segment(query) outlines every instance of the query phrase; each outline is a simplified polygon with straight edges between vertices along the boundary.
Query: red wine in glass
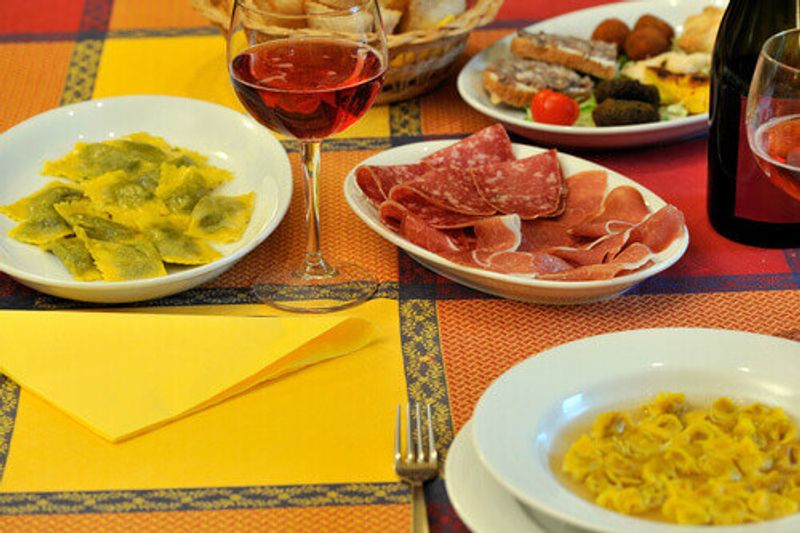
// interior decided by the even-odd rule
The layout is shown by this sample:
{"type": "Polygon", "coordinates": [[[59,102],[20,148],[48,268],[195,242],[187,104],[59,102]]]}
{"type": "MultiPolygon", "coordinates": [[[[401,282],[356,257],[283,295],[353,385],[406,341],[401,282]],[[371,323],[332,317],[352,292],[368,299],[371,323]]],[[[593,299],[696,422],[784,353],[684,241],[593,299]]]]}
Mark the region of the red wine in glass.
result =
{"type": "Polygon", "coordinates": [[[370,108],[382,85],[384,70],[381,58],[372,48],[352,41],[311,38],[273,41],[246,49],[232,60],[231,71],[233,86],[240,100],[254,118],[270,129],[298,139],[309,140],[324,139],[349,127],[370,108]]]}
{"type": "Polygon", "coordinates": [[[754,133],[753,153],[758,164],[773,184],[795,199],[800,201],[800,115],[790,115],[776,118],[763,123],[754,133]]]}

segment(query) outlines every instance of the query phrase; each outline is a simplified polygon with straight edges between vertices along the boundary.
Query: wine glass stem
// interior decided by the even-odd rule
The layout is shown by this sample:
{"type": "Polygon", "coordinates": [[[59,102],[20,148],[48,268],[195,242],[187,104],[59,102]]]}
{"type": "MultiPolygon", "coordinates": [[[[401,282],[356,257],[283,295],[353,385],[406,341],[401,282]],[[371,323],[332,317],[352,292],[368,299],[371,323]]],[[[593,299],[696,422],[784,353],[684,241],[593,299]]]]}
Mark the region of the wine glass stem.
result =
{"type": "Polygon", "coordinates": [[[302,162],[306,213],[305,214],[307,237],[305,259],[300,273],[303,277],[318,278],[330,277],[336,273],[334,268],[329,265],[323,258],[320,246],[319,188],[321,141],[300,141],[300,150],[302,162]]]}

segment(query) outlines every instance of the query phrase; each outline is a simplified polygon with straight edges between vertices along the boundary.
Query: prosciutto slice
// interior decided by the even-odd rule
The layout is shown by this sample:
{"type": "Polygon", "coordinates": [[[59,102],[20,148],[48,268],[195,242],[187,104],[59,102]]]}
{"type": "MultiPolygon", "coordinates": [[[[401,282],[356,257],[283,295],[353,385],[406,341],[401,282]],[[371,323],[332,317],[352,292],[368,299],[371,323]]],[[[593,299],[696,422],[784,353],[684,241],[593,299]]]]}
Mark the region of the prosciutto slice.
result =
{"type": "Polygon", "coordinates": [[[567,193],[561,168],[555,150],[551,150],[528,158],[489,165],[469,170],[478,191],[487,203],[503,214],[517,214],[523,219],[556,216],[562,213],[565,208],[565,198],[567,193]]]}
{"type": "Polygon", "coordinates": [[[621,274],[635,271],[650,265],[654,256],[653,252],[642,243],[632,243],[609,263],[586,265],[564,271],[553,273],[541,274],[540,279],[563,281],[582,281],[609,280],[621,274]]]}
{"type": "Polygon", "coordinates": [[[479,167],[490,164],[514,160],[511,142],[505,129],[501,124],[495,124],[477,132],[446,148],[437,151],[421,160],[422,162],[436,169],[447,171],[479,167]]]}
{"type": "Polygon", "coordinates": [[[656,253],[662,252],[671,245],[674,241],[682,236],[685,228],[685,221],[683,213],[674,206],[670,205],[666,205],[651,215],[636,227],[631,230],[631,242],[640,242],[656,253]]]}
{"type": "Polygon", "coordinates": [[[639,223],[648,216],[650,212],[641,193],[636,188],[629,186],[619,186],[608,193],[604,201],[602,210],[596,215],[569,230],[573,235],[594,238],[601,237],[608,234],[624,231],[639,223]]]}
{"type": "Polygon", "coordinates": [[[560,246],[548,249],[549,253],[578,265],[585,265],[598,264],[608,262],[617,256],[626,244],[628,243],[630,231],[605,235],[585,245],[577,247],[560,246]]]}
{"type": "Polygon", "coordinates": [[[487,218],[475,223],[473,227],[476,238],[475,249],[484,252],[513,252],[517,250],[521,242],[521,222],[518,215],[506,215],[487,218]]]}
{"type": "Polygon", "coordinates": [[[432,227],[419,218],[410,213],[406,213],[400,227],[400,234],[413,243],[434,253],[451,252],[458,251],[462,249],[458,240],[452,237],[443,231],[432,227]]]}
{"type": "Polygon", "coordinates": [[[562,272],[574,268],[569,263],[555,256],[541,252],[532,253],[526,252],[514,252],[510,251],[492,252],[474,250],[441,254],[446,258],[458,264],[492,271],[500,273],[519,275],[534,278],[542,274],[562,272]]]}

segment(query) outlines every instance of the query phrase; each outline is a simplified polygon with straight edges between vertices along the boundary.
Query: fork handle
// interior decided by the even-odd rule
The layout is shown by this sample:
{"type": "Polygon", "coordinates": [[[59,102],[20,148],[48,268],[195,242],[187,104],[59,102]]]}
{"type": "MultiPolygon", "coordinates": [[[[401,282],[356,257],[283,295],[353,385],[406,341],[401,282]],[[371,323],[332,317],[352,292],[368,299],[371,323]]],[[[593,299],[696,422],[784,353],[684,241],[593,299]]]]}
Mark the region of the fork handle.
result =
{"type": "Polygon", "coordinates": [[[423,486],[421,483],[416,483],[412,485],[412,533],[429,533],[429,528],[427,512],[423,486]]]}

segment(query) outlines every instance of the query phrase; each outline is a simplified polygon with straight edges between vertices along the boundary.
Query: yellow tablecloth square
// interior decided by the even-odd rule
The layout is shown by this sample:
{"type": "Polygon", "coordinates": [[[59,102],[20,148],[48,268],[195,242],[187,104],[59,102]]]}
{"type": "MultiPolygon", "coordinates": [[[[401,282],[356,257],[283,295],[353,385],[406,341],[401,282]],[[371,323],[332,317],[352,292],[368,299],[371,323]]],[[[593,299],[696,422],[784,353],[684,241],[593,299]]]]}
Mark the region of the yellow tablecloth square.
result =
{"type": "MultiPolygon", "coordinates": [[[[244,111],[231,86],[226,65],[225,40],[220,36],[190,36],[186,37],[109,38],[105,41],[94,90],[93,98],[135,94],[160,94],[181,96],[209,101],[244,111]],[[192,69],[176,68],[176,64],[192,64],[192,69]]],[[[343,138],[386,137],[390,135],[388,106],[375,106],[350,128],[336,137],[343,138]]]]}
{"type": "MultiPolygon", "coordinates": [[[[382,333],[378,340],[352,354],[312,366],[133,439],[115,444],[109,443],[37,397],[22,390],[7,463],[0,488],[1,492],[98,490],[361,482],[394,481],[390,457],[394,407],[405,399],[405,382],[400,345],[397,301],[378,299],[341,314],[368,318],[382,333]]],[[[250,314],[267,312],[263,306],[226,306],[188,310],[201,313],[250,314]]]]}

